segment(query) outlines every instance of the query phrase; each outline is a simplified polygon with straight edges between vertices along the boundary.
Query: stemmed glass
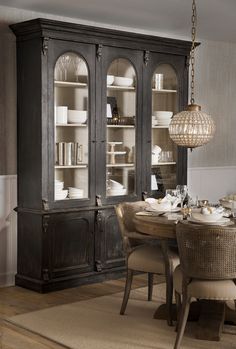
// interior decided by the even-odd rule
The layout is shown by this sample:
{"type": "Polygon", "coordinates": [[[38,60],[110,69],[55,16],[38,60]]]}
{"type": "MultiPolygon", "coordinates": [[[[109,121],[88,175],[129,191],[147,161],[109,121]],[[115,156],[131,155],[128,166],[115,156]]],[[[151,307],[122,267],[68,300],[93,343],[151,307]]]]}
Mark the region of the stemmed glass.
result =
{"type": "Polygon", "coordinates": [[[180,198],[180,191],[177,189],[166,189],[166,195],[170,195],[171,197],[171,201],[170,199],[171,205],[171,211],[173,210],[173,206],[177,199],[180,198]]]}
{"type": "Polygon", "coordinates": [[[183,208],[183,204],[184,200],[185,199],[188,192],[188,190],[187,185],[178,185],[177,184],[176,189],[179,190],[181,199],[181,209],[183,208]]]}
{"type": "Polygon", "coordinates": [[[73,68],[73,72],[75,75],[75,81],[78,82],[79,80],[79,66],[82,60],[83,59],[79,58],[76,54],[74,57],[73,56],[71,61],[73,68]]]}
{"type": "Polygon", "coordinates": [[[59,62],[59,67],[60,65],[62,72],[64,69],[64,80],[67,81],[67,75],[68,69],[70,65],[71,61],[71,57],[69,55],[66,54],[62,55],[59,59],[58,64],[59,62]]]}

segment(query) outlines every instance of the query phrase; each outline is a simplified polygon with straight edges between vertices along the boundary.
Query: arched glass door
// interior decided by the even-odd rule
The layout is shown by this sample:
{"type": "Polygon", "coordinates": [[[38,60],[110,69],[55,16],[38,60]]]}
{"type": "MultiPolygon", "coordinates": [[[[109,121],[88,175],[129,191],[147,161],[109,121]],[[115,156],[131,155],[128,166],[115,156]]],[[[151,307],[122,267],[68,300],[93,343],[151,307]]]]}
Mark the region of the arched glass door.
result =
{"type": "Polygon", "coordinates": [[[79,55],[73,52],[66,52],[57,59],[54,71],[54,99],[55,141],[54,174],[54,200],[68,200],[88,198],[89,194],[89,134],[88,130],[90,117],[89,112],[89,77],[87,65],[84,59],[79,55]]]}

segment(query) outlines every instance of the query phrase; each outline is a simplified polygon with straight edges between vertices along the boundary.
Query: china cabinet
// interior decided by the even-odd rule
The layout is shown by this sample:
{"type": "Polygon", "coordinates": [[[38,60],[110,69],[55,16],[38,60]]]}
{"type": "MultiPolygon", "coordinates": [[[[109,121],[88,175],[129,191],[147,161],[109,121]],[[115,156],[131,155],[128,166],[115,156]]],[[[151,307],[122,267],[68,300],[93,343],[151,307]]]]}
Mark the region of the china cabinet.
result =
{"type": "Polygon", "coordinates": [[[122,201],[133,201],[142,199],[147,195],[155,197],[163,196],[166,188],[172,188],[179,184],[186,184],[187,151],[175,146],[168,136],[168,126],[171,116],[187,104],[188,62],[191,43],[182,41],[43,19],[36,19],[10,26],[17,38],[18,142],[18,266],[15,284],[43,292],[120,276],[124,270],[124,252],[113,206],[122,201]]]}

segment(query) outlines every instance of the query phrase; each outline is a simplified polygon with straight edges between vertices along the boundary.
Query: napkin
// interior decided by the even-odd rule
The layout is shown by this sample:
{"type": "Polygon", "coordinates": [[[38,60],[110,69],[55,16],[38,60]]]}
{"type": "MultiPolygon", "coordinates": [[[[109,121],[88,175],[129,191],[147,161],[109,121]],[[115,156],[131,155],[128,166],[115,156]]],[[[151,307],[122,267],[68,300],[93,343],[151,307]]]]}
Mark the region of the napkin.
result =
{"type": "Polygon", "coordinates": [[[180,198],[178,198],[169,194],[168,194],[163,198],[157,199],[151,198],[147,198],[145,201],[151,205],[149,206],[153,209],[155,209],[161,211],[169,211],[173,208],[176,208],[179,203],[181,202],[180,198]]]}

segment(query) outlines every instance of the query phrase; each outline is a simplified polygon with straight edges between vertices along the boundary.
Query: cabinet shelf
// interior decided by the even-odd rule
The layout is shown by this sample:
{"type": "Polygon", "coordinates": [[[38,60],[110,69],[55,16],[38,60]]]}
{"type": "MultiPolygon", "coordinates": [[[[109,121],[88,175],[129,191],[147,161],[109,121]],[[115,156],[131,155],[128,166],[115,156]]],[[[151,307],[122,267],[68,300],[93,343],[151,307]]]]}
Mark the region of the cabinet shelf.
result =
{"type": "Polygon", "coordinates": [[[152,92],[157,93],[177,93],[177,90],[167,89],[160,89],[162,90],[158,89],[159,90],[155,89],[152,89],[152,92]]]}
{"type": "Polygon", "coordinates": [[[87,124],[57,124],[54,126],[59,127],[87,127],[87,124]]]}
{"type": "Polygon", "coordinates": [[[168,129],[169,128],[169,124],[168,126],[152,126],[152,129],[168,129]]]}
{"type": "Polygon", "coordinates": [[[57,165],[56,164],[55,169],[74,169],[87,168],[88,166],[88,164],[81,164],[79,165],[69,165],[71,166],[63,165],[57,165]]]}
{"type": "Polygon", "coordinates": [[[133,86],[121,86],[113,85],[109,85],[108,84],[107,89],[115,90],[126,91],[134,91],[137,89],[133,86]]]}
{"type": "Polygon", "coordinates": [[[161,162],[157,164],[153,164],[150,166],[154,167],[157,167],[167,165],[176,165],[176,162],[161,162]]]}
{"type": "Polygon", "coordinates": [[[107,125],[107,128],[133,128],[134,130],[135,126],[133,125],[107,125]]]}
{"type": "Polygon", "coordinates": [[[61,81],[55,80],[54,83],[55,86],[58,87],[74,87],[83,88],[88,86],[87,83],[74,82],[68,81],[61,81]]]}
{"type": "Polygon", "coordinates": [[[107,164],[106,166],[107,168],[116,167],[122,168],[122,167],[126,168],[124,167],[134,167],[134,163],[118,163],[116,164],[107,164]]]}

